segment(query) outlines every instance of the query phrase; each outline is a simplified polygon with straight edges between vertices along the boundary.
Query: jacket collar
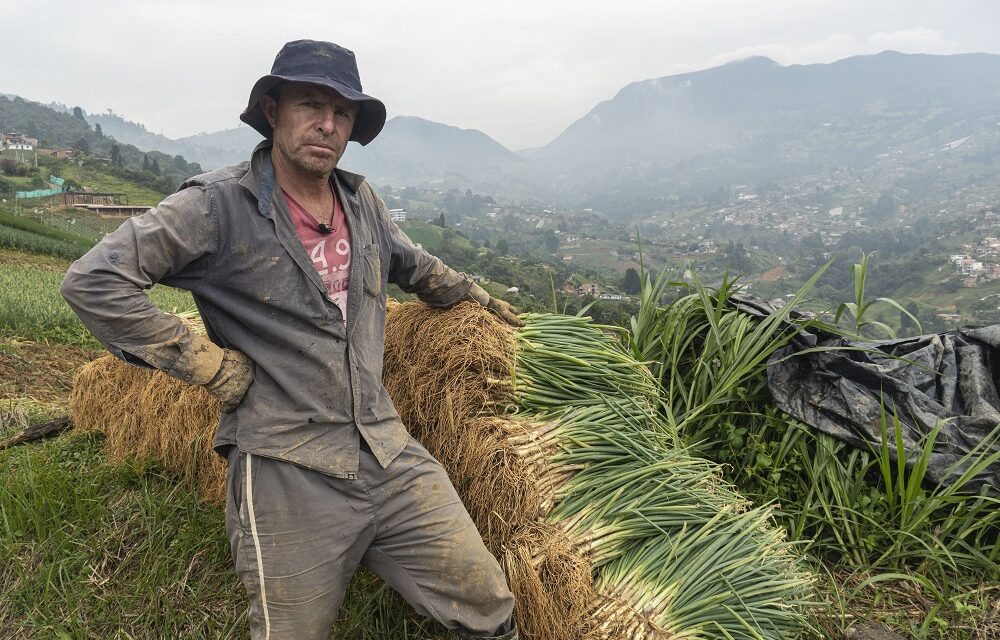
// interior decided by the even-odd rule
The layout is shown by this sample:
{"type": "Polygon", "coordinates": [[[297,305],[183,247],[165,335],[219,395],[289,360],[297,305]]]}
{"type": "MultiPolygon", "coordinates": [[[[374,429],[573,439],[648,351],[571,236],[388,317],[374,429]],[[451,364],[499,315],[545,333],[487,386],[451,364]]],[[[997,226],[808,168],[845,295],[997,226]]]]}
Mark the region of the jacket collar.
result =
{"type": "MultiPolygon", "coordinates": [[[[258,144],[253,151],[247,172],[239,179],[239,184],[251,192],[258,202],[258,212],[265,217],[269,217],[272,197],[276,184],[273,166],[270,155],[272,140],[265,139],[258,144]]],[[[365,180],[364,176],[338,168],[334,171],[337,183],[343,187],[349,197],[355,195],[365,180]]]]}

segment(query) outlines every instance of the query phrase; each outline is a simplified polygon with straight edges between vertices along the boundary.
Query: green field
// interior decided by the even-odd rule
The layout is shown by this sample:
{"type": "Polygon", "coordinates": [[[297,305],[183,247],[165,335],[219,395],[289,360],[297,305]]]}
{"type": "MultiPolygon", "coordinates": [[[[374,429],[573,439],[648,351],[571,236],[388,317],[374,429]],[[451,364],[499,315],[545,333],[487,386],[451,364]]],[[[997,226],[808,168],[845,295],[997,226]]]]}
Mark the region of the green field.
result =
{"type": "MultiPolygon", "coordinates": [[[[58,290],[63,274],[61,270],[35,265],[31,257],[24,254],[11,253],[6,255],[0,253],[0,333],[33,339],[47,339],[94,347],[99,346],[62,298],[58,290]]],[[[150,292],[151,299],[162,309],[173,312],[195,311],[195,305],[190,293],[164,286],[155,286],[150,292]]]]}
{"type": "Polygon", "coordinates": [[[153,206],[163,199],[165,194],[143,187],[114,176],[70,163],[65,163],[64,167],[60,168],[61,177],[67,180],[72,180],[93,191],[124,193],[128,196],[128,204],[153,206]]]}

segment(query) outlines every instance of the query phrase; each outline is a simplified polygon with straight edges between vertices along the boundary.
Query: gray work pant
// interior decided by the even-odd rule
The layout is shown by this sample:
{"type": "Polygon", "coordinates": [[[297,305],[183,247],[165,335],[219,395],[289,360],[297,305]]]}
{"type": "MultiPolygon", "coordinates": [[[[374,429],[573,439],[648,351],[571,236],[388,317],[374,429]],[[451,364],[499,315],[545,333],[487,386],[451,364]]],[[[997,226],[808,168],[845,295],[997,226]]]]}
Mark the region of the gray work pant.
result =
{"type": "Polygon", "coordinates": [[[245,453],[234,447],[230,454],[227,488],[227,529],[237,573],[247,589],[250,605],[249,620],[252,640],[327,640],[347,586],[359,564],[364,565],[405,597],[418,613],[429,616],[466,636],[487,638],[507,633],[512,627],[513,598],[498,562],[490,555],[441,464],[411,437],[402,453],[384,470],[367,450],[361,452],[359,471],[354,479],[335,478],[283,461],[245,453]]]}

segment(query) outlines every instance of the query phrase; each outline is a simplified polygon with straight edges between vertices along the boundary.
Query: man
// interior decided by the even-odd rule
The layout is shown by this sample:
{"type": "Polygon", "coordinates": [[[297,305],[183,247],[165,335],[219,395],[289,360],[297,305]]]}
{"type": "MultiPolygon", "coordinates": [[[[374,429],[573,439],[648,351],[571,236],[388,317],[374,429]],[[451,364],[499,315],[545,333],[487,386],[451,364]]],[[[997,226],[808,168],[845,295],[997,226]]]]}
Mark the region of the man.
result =
{"type": "Polygon", "coordinates": [[[266,137],[247,162],[192,178],[154,209],[125,223],[69,268],[60,290],[87,327],[114,355],[138,366],[155,367],[192,384],[202,385],[220,399],[223,411],[215,440],[215,450],[228,458],[227,529],[236,569],[249,594],[251,637],[263,640],[327,639],[349,580],[360,563],[382,577],[421,613],[434,618],[463,637],[516,638],[511,595],[499,565],[487,550],[440,464],[408,436],[381,381],[387,282],[394,282],[435,307],[475,300],[512,324],[519,323],[514,310],[415,245],[390,220],[385,206],[363,177],[335,168],[349,139],[366,145],[382,130],[386,115],[383,103],[363,93],[353,53],[334,44],[304,40],[287,43],[276,56],[271,73],[257,80],[241,118],[266,137]],[[192,291],[208,335],[193,334],[180,320],[155,308],[142,291],[158,282],[192,291]]]}

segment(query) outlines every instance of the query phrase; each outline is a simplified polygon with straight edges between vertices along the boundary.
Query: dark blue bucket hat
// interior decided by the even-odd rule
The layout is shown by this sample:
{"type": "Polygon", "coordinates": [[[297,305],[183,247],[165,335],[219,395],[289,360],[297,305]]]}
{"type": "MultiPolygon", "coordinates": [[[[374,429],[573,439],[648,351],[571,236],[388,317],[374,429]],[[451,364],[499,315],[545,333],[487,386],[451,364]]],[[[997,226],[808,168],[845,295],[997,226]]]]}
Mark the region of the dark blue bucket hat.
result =
{"type": "Polygon", "coordinates": [[[239,118],[270,140],[273,132],[260,104],[260,98],[280,83],[286,81],[310,83],[327,87],[358,105],[358,111],[350,139],[365,145],[373,140],[383,128],[386,118],[386,108],[382,102],[363,93],[354,52],[333,43],[309,40],[297,40],[285,44],[275,58],[270,74],[261,77],[253,86],[247,107],[239,118]]]}

